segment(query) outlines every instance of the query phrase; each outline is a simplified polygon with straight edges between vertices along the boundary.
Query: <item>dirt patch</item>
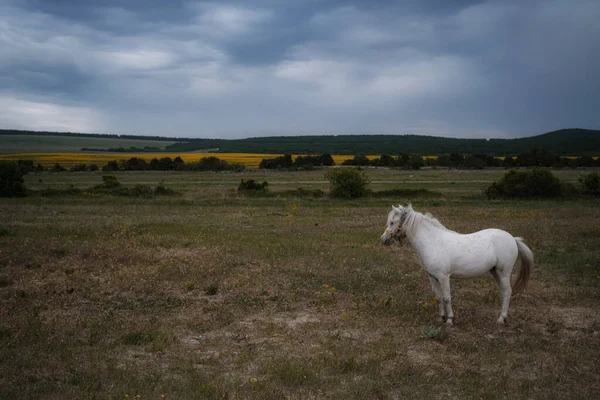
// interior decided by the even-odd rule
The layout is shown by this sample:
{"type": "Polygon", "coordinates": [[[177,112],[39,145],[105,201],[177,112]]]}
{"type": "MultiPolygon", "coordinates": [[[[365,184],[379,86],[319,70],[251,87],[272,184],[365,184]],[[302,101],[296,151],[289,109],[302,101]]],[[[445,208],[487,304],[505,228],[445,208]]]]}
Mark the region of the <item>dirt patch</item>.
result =
{"type": "Polygon", "coordinates": [[[288,327],[286,328],[295,329],[300,326],[307,324],[315,324],[321,321],[307,313],[300,313],[296,315],[282,314],[273,317],[272,321],[276,323],[288,327]]]}
{"type": "Polygon", "coordinates": [[[184,248],[180,247],[178,248],[161,248],[157,250],[156,257],[157,260],[182,261],[186,262],[189,261],[194,261],[206,259],[208,257],[212,254],[210,250],[206,248],[184,248]]]}
{"type": "Polygon", "coordinates": [[[551,318],[559,320],[566,329],[577,330],[599,329],[600,323],[600,311],[587,308],[576,307],[574,308],[551,308],[550,313],[551,318]]]}

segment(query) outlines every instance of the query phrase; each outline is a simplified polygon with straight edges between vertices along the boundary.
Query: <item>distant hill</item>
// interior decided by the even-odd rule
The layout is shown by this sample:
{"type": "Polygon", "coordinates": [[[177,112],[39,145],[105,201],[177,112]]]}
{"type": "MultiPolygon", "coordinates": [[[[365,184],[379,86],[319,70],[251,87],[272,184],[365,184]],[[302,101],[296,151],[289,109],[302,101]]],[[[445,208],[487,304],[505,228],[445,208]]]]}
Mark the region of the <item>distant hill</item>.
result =
{"type": "MultiPolygon", "coordinates": [[[[463,139],[413,135],[351,135],[262,137],[230,140],[218,139],[171,138],[156,136],[108,135],[50,132],[0,130],[0,143],[2,143],[2,135],[9,135],[4,137],[5,141],[11,137],[27,135],[42,135],[49,140],[53,137],[61,138],[65,141],[65,136],[111,139],[111,147],[116,147],[114,143],[124,139],[136,141],[138,146],[143,147],[144,139],[155,143],[161,141],[170,143],[164,148],[164,152],[179,153],[218,148],[218,152],[225,153],[320,154],[324,153],[353,155],[358,154],[388,154],[411,153],[426,155],[457,153],[467,154],[480,153],[496,155],[515,155],[537,148],[542,148],[563,155],[600,155],[600,130],[576,129],[563,129],[536,136],[514,139],[463,139]]],[[[20,140],[19,150],[14,152],[28,152],[26,141],[20,140]]]]}
{"type": "Polygon", "coordinates": [[[537,148],[542,148],[563,155],[600,155],[600,130],[574,129],[564,129],[537,136],[515,139],[465,139],[412,135],[351,135],[329,136],[267,137],[233,140],[205,139],[192,139],[186,143],[177,143],[167,146],[166,150],[173,152],[210,148],[219,148],[219,152],[227,152],[317,154],[325,153],[338,154],[386,154],[413,153],[427,155],[458,153],[468,154],[479,153],[498,155],[514,155],[537,148]]]}
{"type": "Polygon", "coordinates": [[[98,135],[84,134],[80,135],[72,134],[68,135],[64,134],[40,133],[36,132],[14,133],[16,131],[0,131],[0,153],[52,153],[73,152],[77,153],[82,152],[82,148],[100,149],[119,148],[135,148],[150,151],[164,151],[165,147],[176,142],[173,140],[169,140],[150,138],[145,138],[141,139],[135,136],[119,137],[116,135],[98,135]]]}

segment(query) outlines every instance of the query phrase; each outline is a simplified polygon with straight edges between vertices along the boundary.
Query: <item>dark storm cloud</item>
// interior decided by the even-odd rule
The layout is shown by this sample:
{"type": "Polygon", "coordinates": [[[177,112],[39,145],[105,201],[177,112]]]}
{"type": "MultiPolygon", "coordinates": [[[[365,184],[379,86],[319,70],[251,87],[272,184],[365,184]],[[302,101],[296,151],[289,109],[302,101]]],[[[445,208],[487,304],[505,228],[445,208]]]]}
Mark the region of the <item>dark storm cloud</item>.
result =
{"type": "Polygon", "coordinates": [[[274,134],[413,133],[471,137],[504,137],[534,134],[565,127],[600,128],[597,110],[600,105],[600,48],[598,44],[600,8],[598,1],[446,1],[325,1],[307,0],[291,2],[277,0],[233,1],[89,1],[7,0],[0,4],[0,126],[27,129],[55,129],[142,134],[236,137],[274,134]]]}

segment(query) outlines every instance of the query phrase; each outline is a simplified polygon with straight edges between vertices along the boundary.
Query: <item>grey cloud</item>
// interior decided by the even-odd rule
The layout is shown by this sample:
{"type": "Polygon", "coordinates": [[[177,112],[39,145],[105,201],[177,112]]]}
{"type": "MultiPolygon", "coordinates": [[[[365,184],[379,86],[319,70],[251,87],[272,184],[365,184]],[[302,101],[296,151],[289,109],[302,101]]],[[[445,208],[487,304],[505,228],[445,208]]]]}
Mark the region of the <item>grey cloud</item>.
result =
{"type": "MultiPolygon", "coordinates": [[[[0,109],[0,123],[26,127],[29,121],[22,111],[33,106],[35,118],[50,115],[47,130],[70,122],[59,113],[84,109],[74,125],[97,131],[148,134],[235,137],[274,134],[411,133],[478,137],[517,136],[573,126],[599,128],[600,120],[596,111],[600,105],[600,82],[595,71],[600,69],[599,32],[600,5],[594,1],[580,1],[576,7],[566,1],[499,2],[438,2],[430,1],[322,2],[307,0],[292,3],[269,0],[238,2],[165,2],[127,1],[84,2],[11,0],[0,6],[0,87],[5,105],[13,98],[19,111],[10,116],[0,109]]],[[[28,118],[32,127],[45,124],[28,118]]]]}

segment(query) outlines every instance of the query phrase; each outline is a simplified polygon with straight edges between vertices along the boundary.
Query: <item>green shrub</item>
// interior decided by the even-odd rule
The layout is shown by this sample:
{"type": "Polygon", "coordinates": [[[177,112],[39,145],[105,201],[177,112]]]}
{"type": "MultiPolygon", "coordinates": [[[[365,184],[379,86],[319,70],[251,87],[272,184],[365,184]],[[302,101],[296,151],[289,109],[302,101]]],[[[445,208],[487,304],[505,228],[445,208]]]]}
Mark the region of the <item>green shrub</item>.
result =
{"type": "Polygon", "coordinates": [[[368,194],[368,186],[369,182],[367,176],[362,172],[353,168],[341,168],[329,171],[325,176],[330,182],[330,192],[333,197],[348,198],[358,198],[368,194]]]}
{"type": "Polygon", "coordinates": [[[104,175],[103,177],[102,175],[103,185],[101,185],[105,188],[116,188],[120,186],[120,183],[114,175],[104,175]]]}
{"type": "Polygon", "coordinates": [[[154,191],[155,196],[156,195],[175,195],[179,193],[174,190],[166,187],[165,187],[163,182],[161,181],[156,187],[154,191]]]}
{"type": "Polygon", "coordinates": [[[430,339],[438,341],[442,341],[445,338],[446,334],[444,328],[439,326],[432,325],[430,326],[421,328],[420,337],[423,339],[430,339]]]}
{"type": "Polygon", "coordinates": [[[62,172],[67,171],[67,169],[63,167],[57,162],[51,169],[50,171],[54,173],[62,172]]]}
{"type": "Polygon", "coordinates": [[[598,173],[594,172],[579,178],[579,181],[582,186],[582,190],[584,194],[595,195],[600,195],[600,176],[598,173]]]}
{"type": "Polygon", "coordinates": [[[0,161],[0,197],[18,197],[26,195],[26,189],[25,189],[23,176],[27,173],[27,170],[22,166],[14,162],[4,161],[0,161]]]}
{"type": "Polygon", "coordinates": [[[89,168],[85,165],[87,164],[78,164],[76,165],[75,165],[70,168],[70,172],[80,172],[85,171],[89,168]]]}
{"type": "Polygon", "coordinates": [[[266,180],[262,183],[258,183],[251,179],[246,181],[242,179],[238,187],[238,192],[253,193],[265,193],[268,189],[268,183],[266,180]]]}
{"type": "Polygon", "coordinates": [[[422,157],[418,155],[412,155],[410,158],[410,163],[411,169],[416,170],[418,170],[425,165],[424,161],[422,157]]]}
{"type": "Polygon", "coordinates": [[[117,161],[115,160],[111,161],[109,161],[106,165],[102,167],[102,171],[109,172],[114,171],[118,171],[119,169],[119,165],[117,161]]]}
{"type": "Polygon", "coordinates": [[[543,169],[533,169],[526,171],[516,171],[514,170],[508,171],[500,181],[494,183],[485,189],[485,193],[488,198],[497,198],[501,197],[510,198],[557,197],[561,195],[561,182],[549,170],[543,169]]]}
{"type": "Polygon", "coordinates": [[[130,195],[134,197],[151,198],[154,194],[154,190],[148,185],[141,184],[137,184],[132,188],[130,190],[130,195]]]}

